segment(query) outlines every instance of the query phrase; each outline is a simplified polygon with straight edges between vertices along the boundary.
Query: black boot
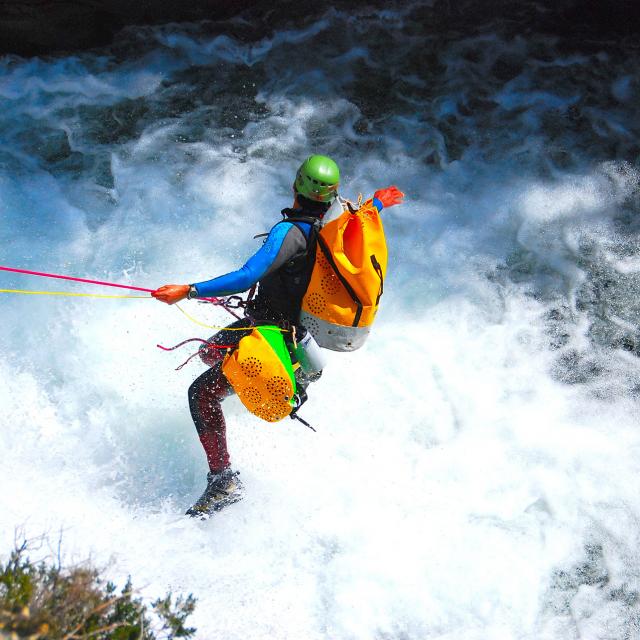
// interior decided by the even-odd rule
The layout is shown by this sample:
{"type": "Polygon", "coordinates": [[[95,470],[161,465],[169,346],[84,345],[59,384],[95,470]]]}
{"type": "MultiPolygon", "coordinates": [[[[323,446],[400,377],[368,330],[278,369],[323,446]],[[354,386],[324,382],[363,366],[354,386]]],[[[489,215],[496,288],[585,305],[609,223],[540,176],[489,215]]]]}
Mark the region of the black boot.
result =
{"type": "Polygon", "coordinates": [[[210,472],[207,475],[207,486],[204,492],[191,508],[186,511],[186,515],[205,518],[229,505],[243,499],[243,488],[242,484],[238,478],[239,473],[228,468],[217,474],[210,472]]]}

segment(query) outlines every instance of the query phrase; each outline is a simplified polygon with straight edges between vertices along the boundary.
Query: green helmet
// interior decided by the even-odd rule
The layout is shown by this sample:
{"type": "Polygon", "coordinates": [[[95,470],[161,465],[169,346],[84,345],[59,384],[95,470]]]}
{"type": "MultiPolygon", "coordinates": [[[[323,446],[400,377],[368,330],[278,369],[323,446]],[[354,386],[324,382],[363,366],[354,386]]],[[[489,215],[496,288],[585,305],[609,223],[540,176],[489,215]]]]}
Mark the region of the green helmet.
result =
{"type": "Polygon", "coordinates": [[[298,170],[294,184],[294,188],[295,192],[310,200],[327,203],[331,202],[337,195],[337,190],[340,178],[340,174],[338,166],[331,158],[321,155],[312,155],[305,160],[298,170]]]}

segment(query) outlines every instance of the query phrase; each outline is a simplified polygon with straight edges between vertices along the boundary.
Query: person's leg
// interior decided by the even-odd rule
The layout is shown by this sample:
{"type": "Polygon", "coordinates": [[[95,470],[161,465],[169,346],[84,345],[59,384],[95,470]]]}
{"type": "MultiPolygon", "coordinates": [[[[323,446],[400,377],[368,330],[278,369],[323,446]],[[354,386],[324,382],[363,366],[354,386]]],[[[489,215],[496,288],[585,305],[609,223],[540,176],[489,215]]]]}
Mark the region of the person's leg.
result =
{"type": "Polygon", "coordinates": [[[220,402],[233,391],[221,371],[220,362],[196,379],[189,389],[189,404],[192,416],[208,461],[209,469],[206,488],[198,500],[185,513],[190,516],[204,518],[243,498],[242,485],[238,478],[238,472],[232,471],[229,465],[229,457],[227,449],[225,421],[220,402]]]}
{"type": "Polygon", "coordinates": [[[229,457],[226,441],[226,426],[221,404],[222,400],[234,392],[221,370],[222,362],[227,351],[223,347],[234,347],[242,337],[251,332],[250,327],[245,331],[236,330],[250,326],[250,320],[243,319],[233,323],[210,338],[209,343],[200,348],[200,358],[211,367],[197,378],[189,388],[188,397],[190,412],[206,455],[211,473],[216,474],[229,467],[229,457]]]}
{"type": "Polygon", "coordinates": [[[229,457],[226,440],[226,425],[220,401],[232,393],[232,389],[221,371],[221,363],[218,363],[198,377],[189,388],[188,394],[189,406],[193,420],[206,455],[210,471],[215,474],[219,473],[229,466],[229,457]]]}
{"type": "Polygon", "coordinates": [[[228,329],[250,327],[250,320],[241,320],[221,331],[208,341],[215,346],[207,345],[202,348],[200,354],[203,361],[212,367],[197,378],[189,388],[188,396],[190,411],[207,458],[209,469],[207,476],[207,486],[201,496],[186,513],[193,517],[205,517],[243,498],[242,485],[238,478],[238,472],[231,471],[226,439],[226,426],[221,404],[222,400],[233,393],[233,389],[226,379],[222,371],[222,361],[227,349],[217,349],[216,346],[235,346],[241,338],[250,333],[251,327],[244,331],[236,331],[228,329]]]}

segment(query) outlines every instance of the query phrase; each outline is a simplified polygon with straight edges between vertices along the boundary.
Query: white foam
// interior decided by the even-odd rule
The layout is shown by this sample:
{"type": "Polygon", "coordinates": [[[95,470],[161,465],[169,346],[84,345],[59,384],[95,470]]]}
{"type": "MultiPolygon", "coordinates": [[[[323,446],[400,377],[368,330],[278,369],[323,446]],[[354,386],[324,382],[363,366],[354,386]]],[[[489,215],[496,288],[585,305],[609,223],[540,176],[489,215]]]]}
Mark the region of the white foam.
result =
{"type": "MultiPolygon", "coordinates": [[[[637,189],[637,171],[616,161],[541,178],[512,150],[512,137],[522,155],[541,153],[538,112],[568,105],[567,92],[537,91],[526,72],[502,93],[482,132],[460,120],[469,147],[450,163],[441,120],[456,114],[466,89],[490,67],[504,46],[526,54],[526,43],[483,36],[483,59],[476,64],[459,55],[465,41],[444,52],[449,84],[433,110],[419,95],[411,99],[425,112],[391,114],[383,129],[355,134],[362,111],[345,93],[364,61],[379,64],[366,38],[338,51],[345,25],[365,31],[362,21],[331,11],[317,24],[251,43],[199,34],[196,27],[147,29],[138,33],[163,45],[162,53],[146,51],[139,62],[111,63],[94,55],[3,67],[0,90],[10,106],[0,123],[29,130],[20,118],[27,112],[66,128],[77,121],[56,111],[60,105],[109,104],[123,97],[145,96],[160,111],[159,80],[191,65],[266,66],[255,98],[262,114],[236,130],[214,120],[205,137],[175,142],[189,118],[164,114],[129,142],[107,144],[114,184],[100,219],[93,208],[91,174],[52,173],[25,153],[16,137],[3,144],[18,162],[0,165],[0,225],[5,262],[150,287],[204,279],[238,267],[258,246],[252,235],[266,231],[290,202],[292,177],[301,156],[324,149],[341,160],[345,195],[352,197],[394,183],[407,192],[407,205],[384,211],[391,258],[385,296],[374,333],[365,348],[353,354],[329,354],[329,364],[301,413],[318,430],[315,434],[292,420],[270,426],[249,415],[235,397],[225,401],[231,456],[247,488],[247,498],[205,523],[184,518],[182,512],[204,487],[205,461],[187,409],[186,388],[204,367],[196,361],[174,372],[191,350],[163,353],[154,346],[212,333],[153,300],[69,300],[1,297],[0,422],[0,554],[6,554],[20,525],[31,535],[63,530],[63,551],[69,559],[93,556],[119,582],[129,574],[148,598],[172,590],[194,593],[200,601],[193,619],[201,638],[445,638],[449,639],[607,637],[629,628],[632,611],[614,590],[638,591],[638,451],[637,402],[623,382],[637,374],[637,358],[628,352],[606,351],[608,373],[587,385],[564,385],[552,375],[559,354],[549,346],[548,315],[565,304],[576,317],[565,326],[569,347],[597,359],[588,316],[573,303],[587,275],[582,245],[591,241],[601,262],[626,274],[635,274],[636,257],[619,257],[615,220],[637,189]],[[588,584],[574,572],[584,563],[587,545],[601,547],[608,589],[588,584]],[[502,120],[516,104],[531,111],[505,138],[502,120]],[[326,38],[327,61],[311,65],[312,49],[326,38]],[[438,166],[421,161],[426,147],[441,154],[438,166]]],[[[189,301],[184,308],[209,325],[228,321],[223,312],[189,301]]],[[[46,283],[4,274],[4,284],[29,288],[46,283]]],[[[627,316],[612,314],[612,322],[627,332],[634,325],[627,316]]],[[[387,28],[402,29],[404,17],[395,13],[387,28]]],[[[579,59],[558,59],[561,67],[588,63],[579,59]]],[[[219,103],[197,107],[217,116],[219,103]]],[[[390,16],[366,13],[374,23],[390,16]]]]}

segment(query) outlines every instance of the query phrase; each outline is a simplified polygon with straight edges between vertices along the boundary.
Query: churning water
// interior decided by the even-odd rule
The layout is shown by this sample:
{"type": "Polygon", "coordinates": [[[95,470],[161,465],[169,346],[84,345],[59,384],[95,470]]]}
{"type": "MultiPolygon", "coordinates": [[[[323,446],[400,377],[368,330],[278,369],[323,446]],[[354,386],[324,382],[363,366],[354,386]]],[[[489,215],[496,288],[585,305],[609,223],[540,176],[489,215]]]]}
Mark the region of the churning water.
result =
{"type": "MultiPolygon", "coordinates": [[[[154,346],[210,334],[154,300],[96,300],[0,294],[0,540],[5,554],[19,525],[30,535],[63,530],[63,548],[70,559],[91,556],[119,581],[129,572],[149,597],[171,590],[194,593],[200,601],[193,620],[201,638],[354,639],[619,639],[640,637],[640,433],[638,422],[640,385],[639,56],[623,43],[592,43],[583,51],[569,50],[555,37],[529,31],[525,37],[499,21],[470,35],[439,32],[422,4],[395,11],[330,12],[265,35],[248,22],[128,29],[110,49],[51,59],[3,58],[0,67],[0,264],[147,286],[202,280],[238,267],[258,246],[252,235],[268,230],[291,200],[293,172],[309,152],[333,155],[343,170],[342,195],[353,198],[393,183],[408,193],[406,205],[384,211],[390,254],[388,281],[374,333],[365,347],[354,354],[335,354],[301,414],[319,430],[316,434],[291,421],[270,426],[247,414],[236,398],[225,401],[232,460],[247,486],[247,498],[205,523],[180,516],[205,485],[205,460],[188,413],[185,390],[204,365],[173,369],[189,352],[165,354],[154,346]]],[[[3,273],[0,288],[85,291],[95,289],[3,273]]],[[[191,302],[185,308],[207,324],[225,323],[225,314],[191,302]]]]}

